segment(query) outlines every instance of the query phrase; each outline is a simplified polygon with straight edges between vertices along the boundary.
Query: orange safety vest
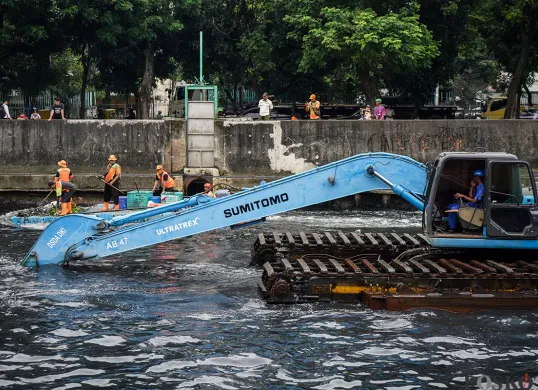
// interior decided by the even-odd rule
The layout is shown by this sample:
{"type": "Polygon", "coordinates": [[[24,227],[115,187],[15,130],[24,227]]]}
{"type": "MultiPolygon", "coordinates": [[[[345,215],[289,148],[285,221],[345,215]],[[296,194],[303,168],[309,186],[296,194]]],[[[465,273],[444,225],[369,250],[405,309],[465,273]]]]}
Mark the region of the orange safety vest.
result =
{"type": "Polygon", "coordinates": [[[315,109],[313,106],[317,105],[319,102],[320,101],[313,102],[315,103],[310,102],[310,106],[304,108],[306,109],[304,110],[309,111],[311,121],[312,120],[319,119],[319,117],[317,114],[321,113],[319,108],[315,109]]]}
{"type": "Polygon", "coordinates": [[[55,177],[54,180],[56,182],[60,181],[69,182],[71,177],[71,172],[69,168],[64,168],[62,167],[57,170],[59,177],[55,177]]]}
{"type": "Polygon", "coordinates": [[[173,188],[175,185],[175,183],[170,174],[167,174],[164,170],[161,174],[157,174],[161,183],[162,187],[166,189],[169,188],[173,188]],[[164,175],[166,174],[168,175],[168,179],[165,183],[164,179],[164,175]]]}
{"type": "Polygon", "coordinates": [[[121,174],[121,168],[119,164],[115,163],[114,164],[108,167],[105,175],[105,181],[110,182],[116,176],[121,174]]]}

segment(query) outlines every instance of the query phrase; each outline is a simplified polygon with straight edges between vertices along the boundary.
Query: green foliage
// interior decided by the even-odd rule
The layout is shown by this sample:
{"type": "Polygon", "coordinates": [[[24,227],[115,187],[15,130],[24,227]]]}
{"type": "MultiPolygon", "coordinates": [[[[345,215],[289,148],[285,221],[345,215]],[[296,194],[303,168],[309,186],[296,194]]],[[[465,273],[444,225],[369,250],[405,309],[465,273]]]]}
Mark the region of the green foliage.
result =
{"type": "Polygon", "coordinates": [[[285,21],[296,28],[289,34],[290,38],[302,42],[302,57],[298,70],[311,75],[323,74],[333,81],[335,77],[350,80],[361,85],[368,100],[372,101],[377,94],[387,71],[396,72],[407,72],[429,68],[434,58],[439,54],[438,43],[434,41],[431,32],[419,21],[418,6],[413,2],[395,12],[380,14],[370,8],[362,8],[359,3],[356,7],[338,7],[329,2],[309,0],[299,0],[299,13],[285,17],[285,21]]]}
{"type": "Polygon", "coordinates": [[[106,91],[123,94],[134,93],[147,105],[151,83],[158,78],[194,80],[198,75],[198,33],[204,31],[204,76],[206,81],[217,84],[231,102],[235,102],[238,86],[255,90],[259,96],[264,91],[276,94],[286,94],[290,100],[301,101],[314,91],[325,101],[337,101],[351,91],[358,91],[371,101],[383,87],[417,105],[427,102],[438,84],[452,87],[457,95],[469,101],[486,85],[511,86],[515,80],[522,86],[538,68],[538,36],[535,31],[538,18],[538,0],[386,0],[382,2],[371,0],[274,0],[270,2],[252,0],[37,0],[29,6],[18,0],[0,0],[0,89],[22,88],[30,96],[48,87],[64,97],[75,96],[90,85],[106,91]],[[500,80],[500,71],[509,76],[500,80]]]}
{"type": "Polygon", "coordinates": [[[54,92],[56,96],[71,97],[77,95],[80,91],[82,80],[82,64],[80,60],[80,56],[74,54],[71,49],[68,49],[63,52],[51,55],[51,64],[50,69],[54,77],[51,81],[54,86],[54,92]]]}
{"type": "MultiPolygon", "coordinates": [[[[77,205],[72,205],[72,213],[75,214],[82,213],[84,210],[85,209],[77,205]]],[[[62,210],[55,207],[51,207],[48,211],[48,215],[53,216],[55,216],[62,210]]]]}

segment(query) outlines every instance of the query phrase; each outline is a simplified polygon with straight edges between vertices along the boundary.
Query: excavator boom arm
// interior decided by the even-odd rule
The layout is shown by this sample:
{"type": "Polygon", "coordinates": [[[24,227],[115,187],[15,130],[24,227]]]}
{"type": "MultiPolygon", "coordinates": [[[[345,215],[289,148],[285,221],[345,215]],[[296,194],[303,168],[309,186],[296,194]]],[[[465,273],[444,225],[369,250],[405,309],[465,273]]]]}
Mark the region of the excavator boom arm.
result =
{"type": "Polygon", "coordinates": [[[96,259],[224,227],[240,224],[273,215],[368,191],[390,189],[410,202],[419,209],[423,208],[421,197],[426,184],[426,166],[407,157],[385,153],[369,153],[358,155],[278,180],[260,185],[223,198],[213,199],[200,195],[181,202],[116,218],[108,222],[96,217],[81,215],[71,215],[57,219],[48,226],[21,263],[28,266],[48,264],[62,264],[71,260],[96,259]]]}

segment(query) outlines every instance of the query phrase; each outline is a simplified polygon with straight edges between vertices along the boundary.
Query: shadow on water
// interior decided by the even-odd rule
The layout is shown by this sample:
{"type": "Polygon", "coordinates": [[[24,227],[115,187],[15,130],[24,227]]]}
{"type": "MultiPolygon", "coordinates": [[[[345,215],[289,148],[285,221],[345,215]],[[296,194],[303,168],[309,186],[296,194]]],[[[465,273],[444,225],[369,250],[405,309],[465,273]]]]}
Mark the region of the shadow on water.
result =
{"type": "Polygon", "coordinates": [[[291,213],[270,218],[268,223],[235,231],[221,230],[112,257],[93,263],[73,263],[68,269],[52,266],[33,271],[16,265],[40,232],[0,228],[0,388],[26,389],[30,388],[57,389],[107,387],[141,389],[240,389],[290,389],[301,388],[324,389],[464,389],[465,379],[473,375],[508,376],[516,380],[526,373],[538,376],[538,315],[534,312],[494,312],[457,315],[433,310],[419,310],[401,313],[370,311],[357,304],[323,303],[284,306],[268,305],[258,298],[255,283],[260,271],[248,267],[250,245],[260,231],[324,231],[380,228],[385,230],[404,229],[419,230],[420,215],[416,213],[389,213],[375,217],[366,213],[308,212],[291,213]]]}

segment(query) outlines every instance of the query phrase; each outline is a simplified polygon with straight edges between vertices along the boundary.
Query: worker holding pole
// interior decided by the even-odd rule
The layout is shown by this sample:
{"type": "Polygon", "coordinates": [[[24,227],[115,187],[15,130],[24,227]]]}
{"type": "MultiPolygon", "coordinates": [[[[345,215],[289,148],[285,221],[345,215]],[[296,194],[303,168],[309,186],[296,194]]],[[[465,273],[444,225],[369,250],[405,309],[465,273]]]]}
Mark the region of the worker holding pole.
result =
{"type": "Polygon", "coordinates": [[[59,202],[61,202],[61,206],[62,210],[58,215],[63,216],[72,213],[72,208],[71,199],[75,191],[75,186],[71,183],[67,181],[60,181],[62,180],[52,181],[52,180],[48,182],[48,188],[56,190],[56,195],[59,202]]]}
{"type": "Polygon", "coordinates": [[[59,168],[56,173],[53,181],[48,183],[50,188],[53,182],[53,186],[56,190],[58,201],[61,202],[62,210],[59,215],[72,214],[71,198],[74,193],[75,189],[74,185],[69,182],[73,179],[72,171],[67,167],[67,163],[64,159],[58,162],[59,168]]]}
{"type": "Polygon", "coordinates": [[[112,199],[114,203],[114,210],[119,210],[119,202],[120,190],[119,192],[121,173],[121,166],[117,163],[117,159],[115,155],[110,155],[108,159],[108,164],[104,173],[104,180],[105,184],[104,191],[104,206],[103,211],[108,211],[109,207],[109,203],[112,199]]]}

